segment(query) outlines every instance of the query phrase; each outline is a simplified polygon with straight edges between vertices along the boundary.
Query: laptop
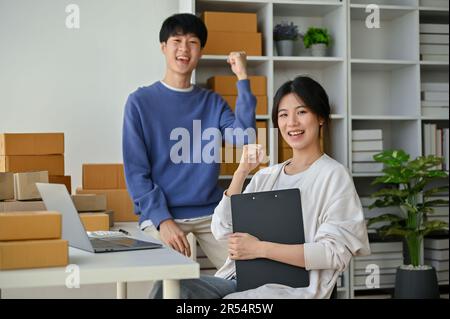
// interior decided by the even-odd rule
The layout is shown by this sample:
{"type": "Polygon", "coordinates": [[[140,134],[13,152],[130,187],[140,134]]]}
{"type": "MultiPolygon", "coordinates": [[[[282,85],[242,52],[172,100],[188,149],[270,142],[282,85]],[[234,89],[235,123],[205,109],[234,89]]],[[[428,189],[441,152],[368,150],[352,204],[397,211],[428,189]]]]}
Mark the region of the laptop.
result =
{"type": "Polygon", "coordinates": [[[90,238],[85,229],[73,202],[69,194],[65,185],[59,184],[35,183],[48,210],[55,211],[62,213],[62,238],[69,242],[69,246],[94,253],[99,253],[123,251],[138,250],[159,248],[163,245],[156,243],[143,241],[126,236],[105,238],[90,238]]]}
{"type": "MultiPolygon", "coordinates": [[[[295,189],[240,194],[231,196],[233,231],[251,234],[261,240],[284,244],[301,244],[305,242],[300,190],[295,189]]],[[[251,260],[239,260],[235,262],[236,268],[237,292],[256,288],[269,283],[274,283],[296,288],[309,286],[309,273],[306,269],[267,259],[260,258],[251,260]]]]}

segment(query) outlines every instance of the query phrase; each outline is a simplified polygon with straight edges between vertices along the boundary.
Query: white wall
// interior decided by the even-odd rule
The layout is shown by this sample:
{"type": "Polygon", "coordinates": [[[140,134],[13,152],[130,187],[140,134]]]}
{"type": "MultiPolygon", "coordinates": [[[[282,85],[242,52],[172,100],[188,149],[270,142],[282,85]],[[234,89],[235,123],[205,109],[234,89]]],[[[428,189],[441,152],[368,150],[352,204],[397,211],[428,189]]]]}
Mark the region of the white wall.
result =
{"type": "Polygon", "coordinates": [[[140,86],[149,85],[163,76],[165,63],[159,48],[158,34],[162,21],[168,16],[178,11],[178,0],[0,0],[0,132],[65,132],[65,175],[72,175],[72,187],[81,186],[81,163],[101,163],[122,162],[121,145],[123,109],[128,94],[140,86]],[[80,5],[80,30],[66,28],[66,6],[72,3],[80,5]]]}

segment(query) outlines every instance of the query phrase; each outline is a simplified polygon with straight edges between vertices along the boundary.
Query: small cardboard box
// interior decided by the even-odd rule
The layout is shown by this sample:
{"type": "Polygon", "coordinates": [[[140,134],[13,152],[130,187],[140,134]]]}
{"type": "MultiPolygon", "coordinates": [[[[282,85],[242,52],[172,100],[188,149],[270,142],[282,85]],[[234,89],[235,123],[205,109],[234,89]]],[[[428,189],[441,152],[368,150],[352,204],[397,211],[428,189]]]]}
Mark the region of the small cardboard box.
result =
{"type": "Polygon", "coordinates": [[[293,157],[293,152],[292,148],[281,148],[279,154],[279,162],[283,162],[293,157]]]}
{"type": "Polygon", "coordinates": [[[100,213],[96,212],[98,213],[80,213],[79,215],[86,231],[108,231],[109,229],[109,216],[104,213],[100,213]]]}
{"type": "Polygon", "coordinates": [[[34,268],[51,267],[66,266],[68,263],[68,242],[65,240],[58,239],[54,240],[45,240],[23,241],[8,241],[0,242],[0,269],[3,270],[17,269],[34,268]]]}
{"type": "Polygon", "coordinates": [[[64,154],[64,133],[5,133],[0,135],[0,155],[47,155],[64,154]]]}
{"type": "Polygon", "coordinates": [[[71,176],[53,175],[49,175],[49,183],[54,184],[63,184],[65,185],[67,189],[69,194],[72,194],[71,181],[71,176]]]}
{"type": "Polygon", "coordinates": [[[131,198],[126,189],[104,190],[88,190],[77,188],[76,190],[76,194],[102,194],[106,195],[107,201],[107,210],[111,210],[114,211],[114,218],[115,222],[121,222],[138,221],[138,216],[134,212],[134,206],[131,198]]]}
{"type": "MultiPolygon", "coordinates": [[[[221,95],[238,95],[237,86],[237,76],[215,76],[208,79],[207,82],[208,87],[217,93],[221,95]]],[[[267,96],[267,81],[265,76],[249,76],[250,83],[251,89],[252,94],[256,96],[267,96]]]]}
{"type": "Polygon", "coordinates": [[[126,189],[126,184],[124,174],[124,169],[123,164],[83,164],[82,188],[86,190],[91,189],[126,189]]]}
{"type": "Polygon", "coordinates": [[[35,211],[31,212],[4,212],[0,213],[0,241],[26,240],[49,239],[56,239],[61,238],[61,229],[62,217],[59,212],[47,211],[35,211]]]}
{"type": "Polygon", "coordinates": [[[14,197],[14,177],[13,173],[0,173],[0,200],[6,200],[13,199],[14,197]]]}
{"type": "Polygon", "coordinates": [[[80,194],[76,195],[72,195],[72,199],[76,208],[78,212],[88,212],[105,211],[107,207],[106,195],[102,194],[98,195],[92,194],[80,194]]]}
{"type": "Polygon", "coordinates": [[[7,201],[1,201],[0,204],[0,212],[5,212],[26,211],[45,211],[46,209],[45,204],[41,201],[13,201],[9,200],[7,201]]]}
{"type": "Polygon", "coordinates": [[[37,156],[27,155],[15,155],[13,156],[0,156],[0,172],[16,172],[14,173],[23,172],[48,171],[48,175],[64,175],[64,155],[41,155],[37,156]]]}
{"type": "MultiPolygon", "coordinates": [[[[256,96],[257,102],[255,111],[256,115],[267,115],[268,111],[267,96],[256,96]]],[[[225,95],[223,96],[222,96],[234,112],[236,107],[236,103],[237,97],[236,95],[225,95]]]]}
{"type": "Polygon", "coordinates": [[[204,11],[201,17],[205,24],[208,30],[208,33],[216,31],[235,32],[243,33],[246,32],[257,33],[257,17],[256,13],[247,13],[225,12],[220,12],[204,11]]]}
{"type": "Polygon", "coordinates": [[[108,215],[109,226],[110,228],[114,227],[114,212],[110,210],[107,210],[105,211],[86,212],[83,212],[79,214],[90,213],[103,213],[107,215],[108,215]]]}
{"type": "Polygon", "coordinates": [[[40,171],[42,172],[37,172],[15,173],[14,176],[14,198],[17,200],[22,200],[41,199],[41,196],[36,186],[36,183],[48,183],[48,171],[40,171]]]}
{"type": "Polygon", "coordinates": [[[233,32],[213,31],[208,33],[208,40],[202,52],[203,54],[208,55],[227,55],[233,51],[245,51],[248,56],[262,56],[262,37],[261,33],[251,33],[249,32],[245,33],[233,32]]]}

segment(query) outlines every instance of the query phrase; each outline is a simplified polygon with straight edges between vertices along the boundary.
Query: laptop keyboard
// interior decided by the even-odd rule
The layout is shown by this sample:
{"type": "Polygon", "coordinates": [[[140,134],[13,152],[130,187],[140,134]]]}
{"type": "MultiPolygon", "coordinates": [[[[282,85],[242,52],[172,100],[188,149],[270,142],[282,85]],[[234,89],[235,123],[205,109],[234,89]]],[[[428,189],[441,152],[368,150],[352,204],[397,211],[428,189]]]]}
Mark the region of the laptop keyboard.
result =
{"type": "Polygon", "coordinates": [[[152,244],[147,242],[146,242],[129,238],[114,238],[102,239],[98,239],[94,238],[96,239],[91,239],[91,242],[94,248],[108,248],[121,247],[119,246],[126,247],[136,247],[134,248],[143,247],[147,247],[152,244]]]}

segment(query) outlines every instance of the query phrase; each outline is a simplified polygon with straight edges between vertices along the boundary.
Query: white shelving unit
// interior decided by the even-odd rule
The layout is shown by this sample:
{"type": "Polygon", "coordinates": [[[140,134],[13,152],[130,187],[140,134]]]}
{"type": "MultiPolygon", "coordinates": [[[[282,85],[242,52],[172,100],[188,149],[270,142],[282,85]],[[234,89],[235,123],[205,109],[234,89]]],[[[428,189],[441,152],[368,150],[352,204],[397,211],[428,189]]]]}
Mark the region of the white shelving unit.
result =
{"type": "MultiPolygon", "coordinates": [[[[422,135],[423,123],[436,123],[441,127],[448,127],[449,117],[422,117],[420,103],[420,81],[448,81],[449,71],[448,62],[420,61],[419,48],[419,22],[448,23],[449,9],[421,7],[418,0],[285,0],[180,0],[180,12],[201,13],[205,11],[249,12],[258,14],[258,31],[263,35],[263,56],[248,56],[249,74],[254,75],[263,75],[267,77],[267,91],[269,106],[268,115],[258,116],[257,120],[266,120],[271,129],[271,112],[274,93],[281,84],[300,74],[309,75],[323,85],[329,95],[332,108],[332,124],[330,134],[332,149],[327,151],[331,156],[348,167],[352,167],[351,129],[383,129],[384,148],[402,148],[414,157],[422,154],[422,135]],[[283,21],[294,22],[302,33],[310,26],[327,27],[333,39],[327,58],[310,57],[300,41],[296,45],[294,57],[277,56],[272,35],[273,26],[283,21]],[[380,29],[368,29],[364,23],[367,16],[366,7],[370,4],[377,4],[380,10],[380,29]]],[[[194,78],[195,82],[201,86],[206,84],[206,79],[214,75],[231,74],[225,56],[206,55],[201,59],[194,78]]],[[[380,173],[354,173],[353,177],[359,192],[366,193],[371,190],[368,185],[380,173]]],[[[354,298],[353,275],[353,265],[344,275],[344,287],[339,289],[339,298],[354,298]]],[[[278,163],[277,156],[278,144],[276,135],[269,134],[270,165],[278,163]]],[[[226,183],[232,176],[220,176],[220,183],[226,183]]]]}

